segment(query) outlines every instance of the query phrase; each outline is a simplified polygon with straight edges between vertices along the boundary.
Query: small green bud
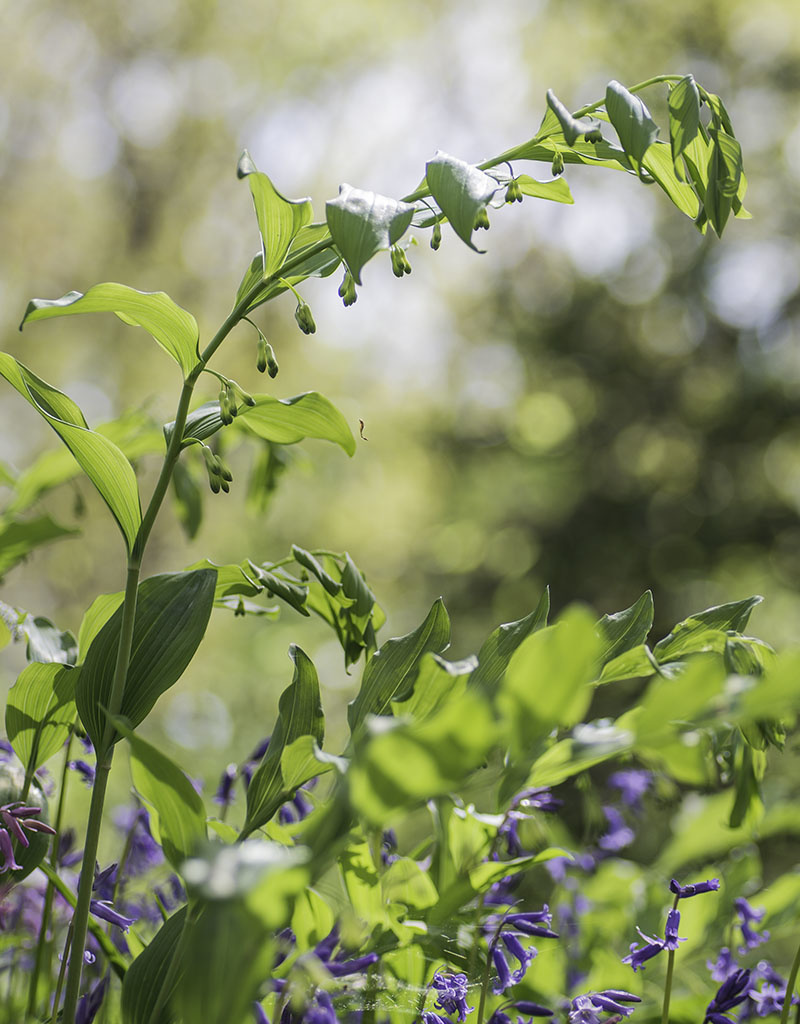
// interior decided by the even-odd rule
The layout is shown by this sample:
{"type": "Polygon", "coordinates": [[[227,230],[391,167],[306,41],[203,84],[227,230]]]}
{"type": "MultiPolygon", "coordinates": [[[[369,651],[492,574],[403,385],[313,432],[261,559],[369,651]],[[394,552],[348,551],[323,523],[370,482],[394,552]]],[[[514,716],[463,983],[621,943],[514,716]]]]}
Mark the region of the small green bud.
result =
{"type": "Polygon", "coordinates": [[[516,178],[512,178],[509,182],[505,195],[505,199],[506,203],[523,202],[523,195],[518,181],[516,178]]]}
{"type": "Polygon", "coordinates": [[[230,406],[227,387],[223,385],[220,391],[219,395],[220,415],[223,425],[227,426],[233,422],[233,415],[230,406]]]}
{"type": "Polygon", "coordinates": [[[430,242],[430,246],[434,251],[438,250],[441,244],[442,234],[441,226],[438,219],[434,225],[430,242]]]}
{"type": "Polygon", "coordinates": [[[346,271],[338,290],[338,294],[342,299],[345,307],[352,305],[357,301],[357,294],[354,280],[349,271],[346,271]]]}
{"type": "Polygon", "coordinates": [[[234,611],[234,617],[245,616],[246,614],[246,610],[243,597],[239,596],[237,605],[234,611]]]}
{"type": "Polygon", "coordinates": [[[219,455],[215,456],[216,464],[216,473],[223,482],[232,482],[233,478],[231,471],[221,458],[219,455]]]}
{"type": "Polygon", "coordinates": [[[602,132],[599,127],[586,132],[584,136],[587,142],[595,144],[602,142],[603,138],[602,132]]]}
{"type": "Polygon", "coordinates": [[[219,478],[220,477],[209,475],[209,484],[210,488],[214,494],[219,494],[221,487],[221,482],[219,478]]]}
{"type": "Polygon", "coordinates": [[[490,222],[488,213],[485,207],[482,207],[477,214],[475,218],[474,225],[474,230],[481,229],[488,230],[490,227],[490,222]]]}
{"type": "Polygon", "coordinates": [[[252,395],[235,382],[231,381],[231,386],[234,397],[234,405],[235,403],[235,395],[238,395],[242,402],[249,407],[255,407],[256,402],[252,395]]]}
{"type": "Polygon", "coordinates": [[[392,271],[396,277],[401,278],[403,277],[405,272],[404,263],[404,257],[401,249],[397,246],[392,246],[390,251],[392,267],[392,271]]]}
{"type": "Polygon", "coordinates": [[[554,155],[551,167],[552,176],[558,176],[562,174],[564,170],[564,159],[562,153],[557,150],[554,155]]]}
{"type": "Polygon", "coordinates": [[[277,375],[279,371],[279,366],[275,356],[275,354],[271,344],[267,343],[266,346],[266,364],[270,377],[274,379],[277,375]]]}
{"type": "Polygon", "coordinates": [[[269,344],[263,334],[259,332],[257,351],[257,368],[260,373],[264,373],[268,367],[268,352],[269,344]]]}
{"type": "Polygon", "coordinates": [[[223,478],[219,478],[219,485],[222,490],[226,494],[230,492],[230,486],[228,482],[223,478]]]}
{"type": "Polygon", "coordinates": [[[307,335],[315,333],[316,329],[316,325],[310,307],[305,302],[300,301],[297,306],[295,312],[295,319],[302,332],[307,335]]]}
{"type": "Polygon", "coordinates": [[[238,414],[236,393],[232,385],[229,383],[226,387],[229,414],[232,420],[238,414]]]}

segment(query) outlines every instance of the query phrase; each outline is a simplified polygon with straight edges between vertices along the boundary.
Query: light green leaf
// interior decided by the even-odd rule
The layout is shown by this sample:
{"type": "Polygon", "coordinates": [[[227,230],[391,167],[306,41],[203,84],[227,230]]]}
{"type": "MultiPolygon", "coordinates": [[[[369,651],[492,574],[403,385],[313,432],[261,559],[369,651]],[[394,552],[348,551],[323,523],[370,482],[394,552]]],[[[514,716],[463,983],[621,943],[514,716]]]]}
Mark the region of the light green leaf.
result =
{"type": "Polygon", "coordinates": [[[423,910],[434,906],[438,899],[438,892],[429,874],[421,868],[417,862],[407,857],[397,857],[380,877],[380,888],[384,901],[388,903],[400,903],[410,908],[423,910]]]}
{"type": "MultiPolygon", "coordinates": [[[[755,595],[750,598],[713,607],[692,615],[675,626],[669,635],[655,645],[653,652],[659,662],[673,660],[686,654],[709,649],[709,633],[731,630],[735,632],[742,632],[746,627],[752,610],[764,599],[760,596],[755,595]]],[[[721,646],[720,650],[724,649],[724,637],[721,646]]]]}
{"type": "Polygon", "coordinates": [[[539,181],[527,175],[519,175],[516,179],[521,191],[525,195],[573,205],[574,201],[568,184],[564,176],[548,181],[539,181]]]}
{"type": "Polygon", "coordinates": [[[605,101],[606,111],[626,153],[640,170],[643,156],[659,134],[659,129],[642,100],[630,92],[615,79],[607,85],[605,101]]]}
{"type": "Polygon", "coordinates": [[[534,855],[515,858],[507,861],[485,861],[471,869],[469,873],[470,884],[475,892],[481,892],[487,889],[495,882],[508,875],[513,875],[526,870],[535,864],[542,863],[557,857],[568,856],[567,851],[561,848],[550,847],[534,855]]]}
{"type": "Polygon", "coordinates": [[[533,612],[521,620],[500,625],[487,639],[481,647],[478,657],[478,667],[469,681],[470,687],[476,687],[487,693],[495,692],[501,682],[511,658],[519,646],[529,635],[546,626],[550,607],[550,588],[546,588],[533,612]]]}
{"type": "Polygon", "coordinates": [[[157,812],[159,836],[165,856],[175,870],[180,871],[185,860],[194,854],[200,844],[207,839],[206,816],[203,801],[184,772],[166,756],[127,728],[119,718],[114,723],[127,740],[131,750],[130,757],[131,773],[134,785],[139,794],[157,812]]]}
{"type": "Polygon", "coordinates": [[[356,284],[361,284],[361,269],[379,251],[388,249],[400,239],[408,227],[415,211],[415,206],[376,193],[355,188],[347,184],[342,184],[337,198],[326,203],[326,217],[330,233],[356,284]]]}
{"type": "Polygon", "coordinates": [[[27,520],[0,521],[0,578],[23,561],[34,550],[42,545],[74,535],[80,532],[77,528],[65,528],[46,515],[27,520]]]}
{"type": "Polygon", "coordinates": [[[79,662],[83,663],[90,645],[95,637],[108,620],[121,605],[124,598],[124,592],[119,592],[112,594],[100,594],[92,603],[85,613],[79,631],[78,642],[79,662]]]}
{"type": "Polygon", "coordinates": [[[282,756],[284,748],[302,736],[310,735],[320,747],[324,736],[324,719],[320,698],[318,677],[313,663],[299,647],[291,645],[288,653],[294,664],[293,682],[282,694],[279,703],[279,715],[272,732],[269,748],[251,780],[247,793],[247,815],[242,835],[247,835],[268,822],[274,816],[281,804],[291,797],[293,791],[285,785],[282,769],[282,756]]]}
{"type": "Polygon", "coordinates": [[[652,592],[648,590],[630,607],[621,612],[605,615],[597,622],[597,629],[605,645],[600,660],[603,665],[629,650],[644,643],[652,627],[654,612],[652,592]]]}
{"type": "Polygon", "coordinates": [[[173,972],[172,961],[178,955],[179,943],[184,929],[188,908],[183,906],[165,922],[147,946],[136,958],[126,972],[122,986],[121,1007],[123,1024],[173,1024],[174,1014],[166,1007],[183,974],[182,966],[173,972]],[[163,1008],[154,1019],[153,1012],[160,1000],[163,1008]],[[170,985],[161,997],[161,991],[168,980],[170,985]]]}
{"type": "Polygon", "coordinates": [[[292,742],[286,744],[281,755],[281,769],[284,786],[287,790],[294,790],[313,777],[335,770],[342,774],[346,771],[348,763],[346,759],[322,751],[313,734],[303,734],[292,742]]]}
{"type": "Polygon", "coordinates": [[[308,594],[308,587],[300,583],[281,570],[273,572],[256,565],[252,562],[248,562],[248,567],[267,592],[268,596],[279,597],[304,616],[310,616],[306,605],[308,594]]]}
{"type": "MultiPolygon", "coordinates": [[[[134,728],[144,720],[160,695],[176,682],[190,662],[204,635],[212,607],[216,581],[216,572],[205,569],[191,572],[157,575],[143,581],[139,587],[130,664],[120,714],[134,728]]],[[[105,709],[109,709],[111,691],[122,617],[122,608],[118,608],[95,636],[82,667],[76,693],[76,701],[81,719],[100,756],[104,750],[103,737],[106,727],[105,709]]],[[[116,734],[110,742],[115,742],[120,738],[116,734]]]]}
{"type": "Polygon", "coordinates": [[[419,668],[413,690],[405,701],[392,701],[392,713],[399,717],[406,716],[419,721],[425,720],[447,703],[459,699],[466,689],[468,680],[479,664],[474,655],[457,662],[450,662],[429,650],[422,655],[419,664],[419,668]]]}
{"type": "Polygon", "coordinates": [[[269,278],[282,266],[291,243],[301,228],[308,224],[312,218],[311,199],[288,200],[277,191],[267,175],[258,171],[246,149],[240,158],[237,169],[237,178],[248,178],[262,240],[262,278],[269,278]]]}
{"type": "Polygon", "coordinates": [[[255,395],[256,406],[242,408],[235,422],[263,439],[280,444],[290,444],[309,438],[314,438],[331,441],[339,445],[350,456],[355,455],[355,441],[349,426],[341,413],[327,398],[316,392],[311,391],[284,400],[265,395],[255,395]]]}
{"type": "Polygon", "coordinates": [[[61,748],[68,735],[70,727],[76,716],[75,697],[76,670],[57,662],[34,662],[23,670],[8,693],[5,717],[6,734],[29,777],[61,748]]]}
{"type": "Polygon", "coordinates": [[[27,323],[67,315],[97,312],[113,312],[126,324],[143,327],[180,366],[185,378],[198,362],[198,328],[194,317],[179,306],[164,292],[144,292],[116,283],[104,283],[93,286],[84,294],[73,290],[57,300],[32,299],[29,303],[19,329],[27,323]]]}
{"type": "Polygon", "coordinates": [[[641,678],[651,676],[656,670],[653,664],[652,655],[648,656],[649,648],[641,644],[611,659],[605,663],[597,683],[602,684],[634,678],[641,678]]]}
{"type": "Polygon", "coordinates": [[[392,701],[404,700],[409,696],[416,677],[419,660],[426,651],[440,653],[448,647],[450,634],[450,622],[442,600],[437,599],[423,623],[414,631],[402,637],[389,639],[372,656],[366,664],[359,693],[348,706],[348,722],[353,736],[369,715],[385,715],[389,713],[392,701]]]}
{"type": "Polygon", "coordinates": [[[603,762],[631,748],[635,737],[631,731],[611,725],[594,725],[590,724],[576,727],[572,736],[556,743],[535,761],[525,784],[533,787],[557,785],[590,767],[603,762]]]}
{"type": "Polygon", "coordinates": [[[501,187],[496,180],[475,166],[437,150],[435,157],[426,164],[426,178],[431,194],[459,237],[475,251],[484,252],[473,245],[472,238],[476,218],[501,187]]]}
{"type": "Polygon", "coordinates": [[[688,661],[685,670],[673,678],[656,677],[651,682],[645,694],[636,707],[617,721],[620,728],[631,728],[635,731],[637,744],[653,747],[672,740],[693,723],[701,722],[714,711],[713,702],[722,690],[726,675],[721,659],[712,654],[697,654],[688,661]]]}
{"type": "Polygon", "coordinates": [[[548,89],[546,96],[548,106],[554,113],[561,127],[565,140],[569,146],[573,146],[579,137],[588,133],[594,133],[599,131],[600,125],[598,121],[592,118],[579,120],[573,117],[569,111],[556,97],[552,89],[548,89]]]}
{"type": "Polygon", "coordinates": [[[738,196],[743,169],[741,147],[736,139],[724,131],[709,127],[708,132],[712,139],[713,145],[708,170],[708,180],[704,208],[709,221],[718,235],[721,236],[734,203],[738,196]]]}
{"type": "Polygon", "coordinates": [[[700,124],[700,95],[693,76],[689,73],[670,89],[668,100],[671,151],[676,173],[680,175],[680,157],[699,132],[700,124]]]}
{"type": "Polygon", "coordinates": [[[681,212],[692,219],[696,218],[700,208],[700,203],[694,190],[687,184],[679,179],[676,174],[669,146],[665,143],[656,142],[651,145],[642,158],[642,165],[654,178],[681,212]]]}
{"type": "Polygon", "coordinates": [[[508,159],[516,161],[523,159],[551,164],[556,150],[560,152],[566,164],[581,164],[599,166],[633,173],[632,166],[624,150],[605,140],[595,144],[578,139],[572,148],[568,147],[559,127],[555,121],[555,129],[543,137],[538,136],[508,153],[508,159]]]}
{"type": "Polygon", "coordinates": [[[250,597],[257,596],[264,588],[258,583],[245,571],[243,567],[235,563],[223,565],[212,562],[206,558],[189,566],[186,571],[193,571],[203,569],[213,570],[216,574],[216,583],[214,596],[215,602],[229,595],[242,595],[250,597]]]}
{"type": "Polygon", "coordinates": [[[334,579],[326,572],[318,561],[311,553],[297,545],[292,544],[292,553],[296,561],[303,567],[313,574],[321,584],[328,594],[335,597],[341,591],[341,582],[334,579]]]}
{"type": "Polygon", "coordinates": [[[27,614],[19,625],[27,638],[26,656],[29,661],[44,662],[56,662],[73,665],[77,662],[77,642],[71,631],[61,631],[48,618],[27,614]]]}
{"type": "MultiPolygon", "coordinates": [[[[341,258],[333,245],[330,233],[326,223],[305,225],[298,233],[291,245],[285,262],[292,265],[292,269],[266,282],[253,293],[247,309],[248,313],[261,304],[288,290],[289,285],[296,285],[310,277],[328,277],[341,264],[341,258]]],[[[237,303],[256,286],[261,278],[261,254],[257,253],[240,283],[236,299],[237,303]]]]}
{"type": "Polygon", "coordinates": [[[63,440],[110,509],[122,531],[130,553],[141,522],[141,512],[135,475],[129,462],[118,448],[105,437],[89,429],[79,407],[63,393],[52,387],[6,353],[0,353],[0,372],[12,385],[42,416],[63,440]]]}

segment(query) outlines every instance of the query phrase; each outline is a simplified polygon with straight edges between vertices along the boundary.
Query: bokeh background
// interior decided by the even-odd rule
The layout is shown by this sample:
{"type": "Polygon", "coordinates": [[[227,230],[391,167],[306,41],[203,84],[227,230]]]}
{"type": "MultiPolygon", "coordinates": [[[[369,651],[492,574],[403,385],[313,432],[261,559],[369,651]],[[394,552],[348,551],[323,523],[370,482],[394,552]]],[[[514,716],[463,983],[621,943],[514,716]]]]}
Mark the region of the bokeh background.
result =
{"type": "MultiPolygon", "coordinates": [[[[313,338],[297,331],[290,297],[256,313],[282,367],[274,384],[255,372],[255,333],[240,326],[213,363],[244,386],[286,397],[312,388],[325,393],[366,436],[353,460],[322,442],[285,449],[289,464],[267,506],[247,499],[245,481],[258,456],[252,447],[230,453],[236,480],[230,496],[208,497],[200,533],[188,541],[172,508],[166,509],[150,547],[147,572],[181,568],[204,556],[219,562],[281,557],[291,544],[350,550],[390,616],[383,637],[412,629],[440,593],[453,616],[453,658],[473,653],[496,623],[526,615],[549,583],[555,609],[581,599],[601,613],[619,610],[652,587],[659,633],[690,611],[757,592],[767,598],[752,620],[753,631],[780,646],[796,637],[800,603],[800,169],[800,7],[792,0],[674,0],[669,5],[638,1],[444,0],[213,3],[208,0],[87,0],[79,5],[20,0],[3,8],[4,55],[0,97],[0,301],[3,347],[78,401],[91,424],[142,407],[157,424],[172,418],[180,381],[175,366],[146,336],[107,317],[76,317],[15,331],[27,301],[110,280],[167,293],[195,314],[206,338],[222,320],[259,241],[248,190],[233,174],[243,146],[288,196],[312,195],[318,220],[342,181],[397,197],[414,189],[436,148],[476,162],[534,135],[551,86],[571,108],[601,98],[610,77],[630,85],[654,74],[691,72],[727,103],[744,150],[752,221],[732,220],[722,241],[700,235],[659,190],[612,171],[567,167],[574,207],[532,199],[494,214],[483,257],[471,252],[450,232],[436,254],[422,232],[410,279],[395,280],[386,254],[369,264],[357,304],[346,311],[335,293],[339,275],[303,288],[319,327],[313,338]]],[[[279,623],[215,614],[208,638],[183,681],[163,698],[146,730],[209,786],[224,763],[241,760],[273,723],[278,692],[290,681],[289,641],[301,643],[318,665],[334,748],[354,682],[326,629],[287,610],[279,623]]],[[[3,580],[0,598],[74,630],[96,592],[120,590],[124,568],[118,531],[88,487],[69,485],[43,499],[41,508],[85,533],[40,550],[3,580]]],[[[8,387],[0,404],[0,461],[14,472],[58,440],[8,387]]],[[[9,686],[24,662],[18,645],[2,653],[0,684],[9,686]]],[[[144,494],[153,483],[156,459],[143,458],[137,466],[144,494]]],[[[645,96],[655,115],[663,114],[663,91],[645,96]]],[[[548,178],[549,167],[526,165],[514,169],[548,178]]]]}

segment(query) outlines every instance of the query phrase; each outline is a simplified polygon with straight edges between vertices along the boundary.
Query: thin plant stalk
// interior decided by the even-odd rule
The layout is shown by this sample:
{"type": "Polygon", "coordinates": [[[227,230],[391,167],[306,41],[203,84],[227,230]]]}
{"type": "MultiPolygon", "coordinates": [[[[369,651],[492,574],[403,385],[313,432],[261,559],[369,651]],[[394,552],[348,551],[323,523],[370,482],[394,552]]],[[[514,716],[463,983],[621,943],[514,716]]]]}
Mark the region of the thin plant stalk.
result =
{"type": "Polygon", "coordinates": [[[792,964],[787,982],[781,1015],[780,1024],[787,1024],[789,1012],[797,980],[798,972],[800,969],[800,946],[799,944],[792,964]]]}
{"type": "MultiPolygon", "coordinates": [[[[662,1024],[668,1024],[672,985],[674,968],[675,950],[669,949],[668,954],[662,1013],[662,1024]]],[[[677,910],[680,895],[676,895],[673,904],[673,910],[677,910]]]]}

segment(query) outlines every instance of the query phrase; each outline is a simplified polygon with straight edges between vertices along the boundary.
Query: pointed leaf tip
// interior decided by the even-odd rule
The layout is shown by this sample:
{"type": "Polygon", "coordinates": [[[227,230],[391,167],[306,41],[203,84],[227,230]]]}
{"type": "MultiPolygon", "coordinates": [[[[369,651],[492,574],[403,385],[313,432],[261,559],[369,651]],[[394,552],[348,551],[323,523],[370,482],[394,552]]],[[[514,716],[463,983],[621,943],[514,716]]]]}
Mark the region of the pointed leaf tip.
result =
{"type": "Polygon", "coordinates": [[[460,238],[476,252],[484,252],[472,243],[472,234],[478,217],[485,214],[486,207],[501,186],[496,180],[477,167],[438,150],[433,159],[426,164],[426,180],[432,196],[460,238]]]}

